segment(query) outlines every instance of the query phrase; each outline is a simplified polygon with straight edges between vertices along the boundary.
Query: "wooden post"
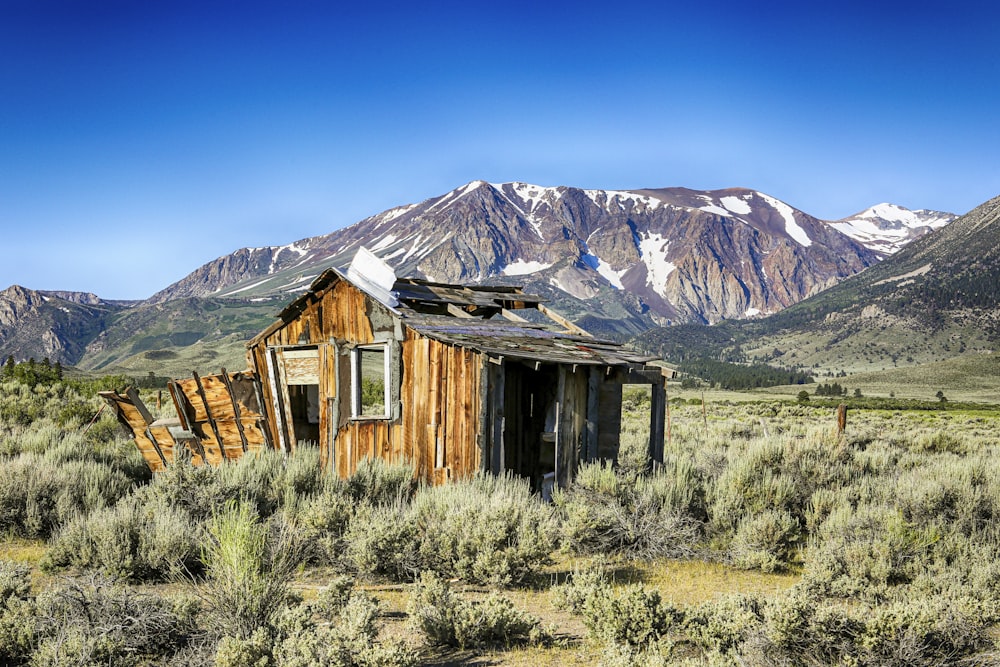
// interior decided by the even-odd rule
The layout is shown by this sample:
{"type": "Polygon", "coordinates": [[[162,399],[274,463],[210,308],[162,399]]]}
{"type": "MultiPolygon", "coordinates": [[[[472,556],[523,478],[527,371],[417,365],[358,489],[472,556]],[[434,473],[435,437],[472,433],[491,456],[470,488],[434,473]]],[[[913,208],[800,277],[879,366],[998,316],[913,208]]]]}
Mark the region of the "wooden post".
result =
{"type": "Polygon", "coordinates": [[[666,439],[668,448],[672,448],[671,427],[671,418],[669,397],[666,388],[667,390],[666,379],[664,382],[664,399],[666,415],[666,439]]]}
{"type": "Polygon", "coordinates": [[[664,426],[664,415],[665,409],[664,405],[666,401],[665,382],[651,384],[651,399],[650,404],[651,414],[650,431],[648,447],[648,453],[649,465],[652,470],[656,470],[663,462],[664,426]]]}
{"type": "Polygon", "coordinates": [[[702,393],[702,403],[703,421],[705,429],[707,430],[707,415],[704,390],[702,393]]]}
{"type": "Polygon", "coordinates": [[[837,435],[842,436],[846,428],[847,422],[847,404],[838,404],[836,415],[837,423],[837,435]]]}

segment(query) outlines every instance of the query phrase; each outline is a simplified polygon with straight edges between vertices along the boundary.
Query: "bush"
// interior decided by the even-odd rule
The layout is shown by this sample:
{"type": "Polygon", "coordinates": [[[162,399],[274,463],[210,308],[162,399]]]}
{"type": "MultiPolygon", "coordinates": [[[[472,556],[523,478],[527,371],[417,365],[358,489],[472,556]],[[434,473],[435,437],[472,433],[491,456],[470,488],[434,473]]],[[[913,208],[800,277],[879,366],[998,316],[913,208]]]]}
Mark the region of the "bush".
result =
{"type": "Polygon", "coordinates": [[[411,580],[422,570],[432,570],[444,576],[472,582],[500,586],[521,582],[547,562],[553,547],[554,522],[550,509],[531,493],[525,480],[508,477],[478,476],[438,487],[421,487],[409,505],[399,500],[383,505],[363,505],[357,509],[344,536],[350,558],[359,572],[369,575],[388,576],[397,580],[411,580]]]}
{"type": "Polygon", "coordinates": [[[224,636],[219,642],[215,658],[215,667],[242,667],[246,665],[285,667],[407,667],[416,664],[416,654],[397,640],[378,640],[379,629],[378,620],[380,609],[377,601],[366,594],[349,591],[351,582],[345,579],[336,586],[336,609],[324,603],[303,604],[295,601],[280,611],[271,627],[257,627],[248,637],[224,636]]]}
{"type": "Polygon", "coordinates": [[[90,460],[52,461],[39,454],[23,454],[5,462],[0,469],[0,529],[25,537],[46,538],[76,515],[112,505],[132,489],[132,481],[121,472],[109,466],[90,460]]]}
{"type": "Polygon", "coordinates": [[[457,577],[470,582],[501,586],[522,582],[548,561],[554,545],[555,523],[549,507],[530,491],[527,481],[519,478],[482,475],[469,480],[435,487],[424,487],[416,496],[404,520],[415,527],[421,567],[450,578],[457,577]]]}
{"type": "Polygon", "coordinates": [[[521,644],[536,640],[540,637],[539,620],[516,609],[509,599],[493,594],[478,602],[462,600],[437,574],[425,571],[414,585],[408,609],[413,624],[429,643],[461,648],[521,644]]]}
{"type": "Polygon", "coordinates": [[[397,581],[411,581],[418,573],[421,565],[417,529],[410,520],[409,508],[399,503],[387,506],[360,506],[352,517],[344,538],[348,557],[358,572],[370,576],[388,577],[397,581]]]}
{"type": "Polygon", "coordinates": [[[154,594],[142,593],[118,585],[100,576],[86,579],[71,579],[61,585],[45,591],[38,596],[35,634],[37,646],[31,657],[31,665],[85,665],[108,664],[135,665],[144,664],[173,655],[188,644],[195,632],[194,608],[183,602],[176,604],[154,594]]]}
{"type": "Polygon", "coordinates": [[[729,595],[718,600],[701,604],[687,611],[683,620],[683,634],[706,652],[713,652],[725,655],[737,653],[745,640],[759,628],[763,619],[763,604],[758,598],[744,595],[729,595]]]}
{"type": "Polygon", "coordinates": [[[905,521],[898,510],[883,506],[861,505],[856,510],[847,505],[835,508],[812,538],[807,556],[804,580],[811,586],[832,595],[847,597],[861,594],[872,600],[886,599],[892,587],[908,583],[924,567],[925,559],[932,545],[941,538],[935,527],[919,527],[905,521]]]}
{"type": "Polygon", "coordinates": [[[631,480],[605,463],[583,464],[572,488],[554,494],[553,499],[561,520],[559,528],[563,547],[574,553],[619,555],[630,558],[684,557],[692,555],[701,536],[701,524],[695,515],[703,515],[703,495],[701,486],[689,462],[670,462],[657,472],[631,480]]]}
{"type": "Polygon", "coordinates": [[[646,649],[667,638],[667,634],[684,615],[669,605],[663,603],[658,593],[635,585],[616,590],[612,588],[601,569],[575,573],[571,580],[556,589],[554,599],[556,606],[580,615],[592,638],[617,646],[624,646],[634,649],[646,649]]]}
{"type": "Polygon", "coordinates": [[[181,510],[158,502],[142,505],[135,497],[120,502],[114,507],[97,510],[88,515],[80,515],[61,530],[50,543],[42,562],[43,569],[51,570],[69,567],[93,568],[113,578],[122,578],[134,581],[166,580],[184,572],[195,572],[200,569],[199,552],[202,536],[200,527],[192,522],[189,515],[181,510]]]}
{"type": "Polygon", "coordinates": [[[35,642],[35,606],[31,594],[30,567],[8,561],[0,561],[0,664],[20,664],[30,653],[35,642]]]}
{"type": "Polygon", "coordinates": [[[766,511],[759,515],[746,517],[741,521],[730,547],[730,556],[735,565],[743,569],[758,569],[765,572],[777,572],[785,570],[796,553],[801,533],[799,523],[789,512],[777,511],[766,511]]]}
{"type": "Polygon", "coordinates": [[[357,501],[361,501],[376,505],[386,505],[408,501],[416,489],[413,466],[402,464],[394,464],[378,459],[365,458],[360,461],[355,471],[347,480],[347,485],[350,495],[357,501]]]}

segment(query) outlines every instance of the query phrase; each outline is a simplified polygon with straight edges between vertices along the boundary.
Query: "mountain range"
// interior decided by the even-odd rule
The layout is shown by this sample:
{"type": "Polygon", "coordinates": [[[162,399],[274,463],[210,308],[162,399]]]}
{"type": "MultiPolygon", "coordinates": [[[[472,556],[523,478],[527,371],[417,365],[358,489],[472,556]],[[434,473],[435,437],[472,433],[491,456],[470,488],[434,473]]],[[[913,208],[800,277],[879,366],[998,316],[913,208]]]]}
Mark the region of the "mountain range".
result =
{"type": "Polygon", "coordinates": [[[687,325],[647,331],[637,337],[636,344],[674,359],[705,357],[738,361],[758,361],[837,374],[946,361],[961,355],[992,354],[1000,341],[1000,197],[994,198],[932,234],[919,238],[880,263],[768,318],[754,321],[728,321],[713,327],[687,325]]]}
{"type": "Polygon", "coordinates": [[[143,302],[114,302],[75,292],[36,292],[16,285],[0,293],[0,353],[22,358],[43,356],[85,368],[137,367],[174,358],[181,364],[195,361],[185,349],[199,342],[208,357],[217,340],[233,344],[266,326],[276,309],[303,289],[326,267],[345,267],[359,247],[367,247],[395,268],[397,274],[445,282],[516,283],[542,296],[581,325],[598,333],[625,338],[661,325],[710,324],[736,319],[759,318],[782,310],[876,264],[920,236],[949,223],[955,215],[931,211],[912,211],[884,203],[839,221],[822,221],[762,192],[738,188],[702,192],[683,188],[600,190],[475,181],[439,197],[385,211],[340,230],[282,246],[240,249],[205,265],[143,302]]]}

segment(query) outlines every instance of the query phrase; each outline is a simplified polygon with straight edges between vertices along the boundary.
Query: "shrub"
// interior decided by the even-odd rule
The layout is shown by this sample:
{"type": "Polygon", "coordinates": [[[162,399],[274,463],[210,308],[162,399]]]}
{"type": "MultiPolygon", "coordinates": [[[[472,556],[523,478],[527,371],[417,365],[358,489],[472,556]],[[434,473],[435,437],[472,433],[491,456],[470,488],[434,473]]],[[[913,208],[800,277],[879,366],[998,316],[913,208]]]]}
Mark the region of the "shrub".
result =
{"type": "Polygon", "coordinates": [[[732,654],[737,652],[743,643],[760,625],[763,619],[763,604],[758,598],[744,595],[730,595],[711,602],[707,602],[686,611],[683,621],[683,633],[692,641],[706,651],[724,654],[732,654]]]}
{"type": "Polygon", "coordinates": [[[8,561],[0,561],[0,664],[19,664],[28,656],[35,641],[35,606],[31,594],[30,567],[8,561]]]}
{"type": "Polygon", "coordinates": [[[554,605],[581,616],[592,638],[614,645],[625,646],[635,649],[646,649],[667,638],[667,632],[684,616],[670,605],[663,603],[658,593],[635,585],[616,590],[612,588],[601,569],[575,573],[569,582],[558,587],[555,592],[554,605]]]}
{"type": "Polygon", "coordinates": [[[670,462],[657,472],[630,480],[605,463],[582,464],[578,478],[570,489],[556,493],[553,498],[561,520],[559,528],[563,547],[575,553],[590,554],[611,554],[634,558],[680,557],[692,555],[701,536],[701,524],[694,515],[703,515],[703,495],[701,486],[689,461],[683,458],[682,462],[670,462]]]}
{"type": "Polygon", "coordinates": [[[189,642],[195,631],[193,609],[189,606],[174,604],[157,595],[137,592],[100,577],[71,579],[40,594],[37,600],[36,635],[37,647],[30,660],[33,665],[143,664],[173,655],[189,642]]]}
{"type": "Polygon", "coordinates": [[[298,523],[304,539],[310,542],[310,555],[321,562],[335,566],[346,567],[350,560],[345,536],[358,504],[349,495],[345,484],[337,484],[327,481],[318,494],[301,499],[296,509],[298,523]]]}
{"type": "Polygon", "coordinates": [[[132,483],[124,474],[104,464],[86,460],[50,461],[38,454],[23,454],[4,463],[0,471],[0,528],[25,537],[47,537],[75,515],[111,505],[131,491],[132,483]]]}
{"type": "Polygon", "coordinates": [[[531,492],[526,480],[507,476],[479,475],[469,480],[436,487],[425,487],[416,495],[405,520],[416,528],[421,568],[433,570],[446,577],[457,577],[471,582],[500,586],[521,582],[547,562],[554,546],[554,522],[550,508],[531,492]]]}
{"type": "Polygon", "coordinates": [[[432,644],[462,648],[500,645],[508,647],[516,643],[525,643],[539,637],[539,620],[516,609],[509,599],[493,594],[478,602],[464,600],[453,591],[446,582],[432,572],[425,571],[414,585],[408,608],[408,612],[416,629],[432,644]]]}
{"type": "Polygon", "coordinates": [[[350,494],[355,500],[377,505],[386,505],[410,500],[416,488],[413,469],[410,465],[389,463],[380,459],[365,458],[360,461],[355,471],[347,480],[347,486],[350,494]]]}
{"type": "Polygon", "coordinates": [[[43,569],[52,570],[71,566],[93,568],[108,576],[136,581],[165,580],[182,572],[195,571],[199,568],[198,552],[201,540],[200,530],[185,512],[162,503],[140,504],[136,498],[124,500],[113,507],[97,510],[88,515],[80,515],[61,530],[50,543],[42,562],[43,569]]]}
{"type": "Polygon", "coordinates": [[[908,583],[922,567],[930,548],[941,537],[935,527],[919,527],[905,521],[897,509],[882,506],[862,505],[855,510],[848,505],[836,507],[811,540],[803,579],[810,585],[836,596],[851,596],[861,594],[873,600],[882,599],[889,594],[889,587],[908,583]]]}
{"type": "Polygon", "coordinates": [[[801,534],[798,522],[789,512],[770,510],[758,515],[746,517],[741,521],[730,547],[730,557],[736,566],[745,569],[758,569],[765,572],[777,572],[785,569],[795,554],[801,534]]]}
{"type": "Polygon", "coordinates": [[[358,571],[369,576],[383,576],[399,581],[410,581],[420,570],[419,546],[416,528],[409,519],[409,514],[405,505],[398,503],[386,506],[361,505],[353,516],[344,537],[348,558],[358,571]]]}
{"type": "Polygon", "coordinates": [[[521,582],[547,562],[554,544],[552,511],[537,497],[532,495],[524,479],[484,475],[437,487],[421,487],[409,505],[401,500],[385,505],[363,505],[357,509],[344,536],[350,558],[357,569],[364,574],[387,576],[400,580],[411,580],[423,569],[432,570],[446,577],[498,586],[521,582]]]}

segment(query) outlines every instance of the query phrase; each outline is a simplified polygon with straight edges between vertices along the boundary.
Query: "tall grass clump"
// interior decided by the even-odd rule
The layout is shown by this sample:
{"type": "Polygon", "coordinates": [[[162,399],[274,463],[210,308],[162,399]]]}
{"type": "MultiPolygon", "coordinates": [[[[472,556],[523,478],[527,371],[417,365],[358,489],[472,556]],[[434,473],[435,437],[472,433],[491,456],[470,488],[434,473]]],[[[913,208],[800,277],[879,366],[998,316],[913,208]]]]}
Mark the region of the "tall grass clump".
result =
{"type": "Polygon", "coordinates": [[[259,519],[251,506],[245,503],[232,502],[210,520],[208,527],[209,538],[202,555],[205,577],[199,589],[205,601],[210,628],[219,636],[247,640],[256,632],[272,630],[279,614],[289,604],[291,579],[302,558],[301,547],[290,527],[279,520],[269,523],[259,519]]]}

